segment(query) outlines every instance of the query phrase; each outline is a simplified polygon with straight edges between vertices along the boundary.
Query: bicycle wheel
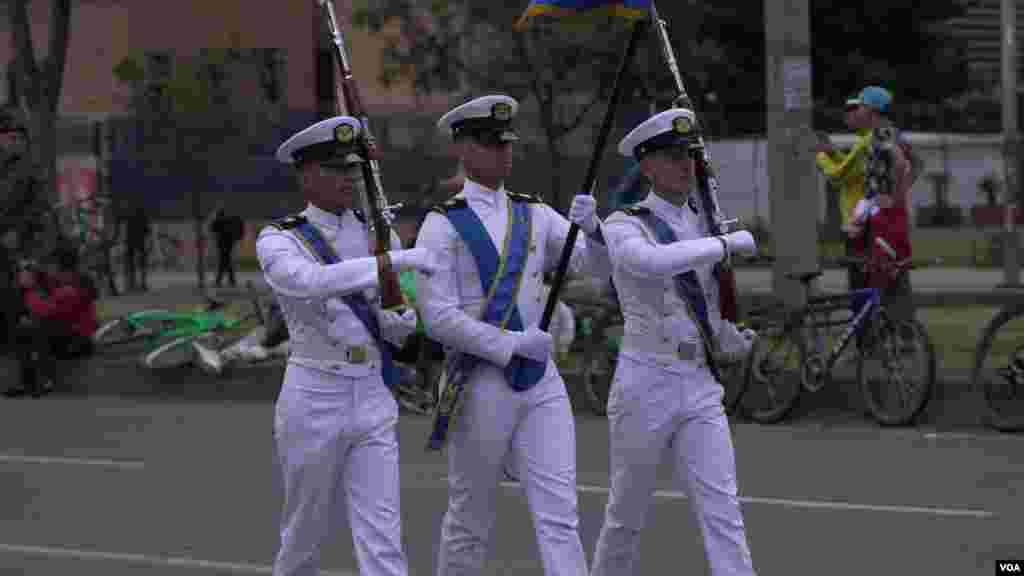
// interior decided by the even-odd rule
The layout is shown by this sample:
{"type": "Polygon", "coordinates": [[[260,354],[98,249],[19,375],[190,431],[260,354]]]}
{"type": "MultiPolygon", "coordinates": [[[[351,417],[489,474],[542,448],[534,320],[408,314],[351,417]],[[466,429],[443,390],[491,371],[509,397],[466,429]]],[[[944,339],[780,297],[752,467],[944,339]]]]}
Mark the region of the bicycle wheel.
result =
{"type": "MultiPolygon", "coordinates": [[[[149,322],[134,322],[127,317],[122,317],[107,322],[98,328],[91,338],[95,346],[107,346],[124,343],[155,336],[160,332],[162,326],[149,322]]],[[[172,314],[168,311],[160,309],[148,310],[138,314],[172,314]]]]}
{"type": "Polygon", "coordinates": [[[976,349],[972,380],[975,389],[981,389],[986,403],[988,424],[998,430],[1006,432],[1024,431],[1024,345],[1024,304],[1014,304],[999,311],[985,327],[976,349]]]}
{"type": "Polygon", "coordinates": [[[745,359],[735,361],[725,362],[719,362],[719,370],[722,380],[721,384],[724,389],[723,400],[723,406],[727,414],[734,414],[746,389],[746,364],[745,359]]]}
{"type": "Polygon", "coordinates": [[[193,362],[196,352],[192,345],[195,336],[189,335],[175,338],[162,344],[143,356],[142,363],[146,368],[159,369],[179,367],[193,362]]]}
{"type": "Polygon", "coordinates": [[[779,323],[779,325],[766,327],[755,341],[748,357],[745,369],[745,388],[739,401],[744,413],[756,422],[767,424],[779,422],[787,416],[796,405],[802,389],[801,373],[805,357],[804,343],[801,336],[801,324],[779,323]]]}
{"type": "Polygon", "coordinates": [[[872,329],[874,333],[870,341],[871,345],[861,354],[858,377],[866,408],[873,418],[881,425],[904,425],[912,422],[924,408],[931,396],[935,375],[935,360],[933,346],[923,326],[917,321],[895,321],[889,318],[883,309],[872,329]]]}
{"type": "MultiPolygon", "coordinates": [[[[736,414],[748,385],[747,371],[751,356],[754,352],[753,348],[744,357],[728,362],[719,362],[719,369],[722,379],[721,384],[724,388],[723,399],[723,406],[727,414],[731,415],[736,414]]],[[[773,326],[781,325],[778,320],[785,317],[786,312],[784,303],[780,300],[770,297],[767,304],[754,308],[747,313],[745,318],[736,325],[738,329],[750,328],[760,335],[767,330],[771,330],[773,326]]]]}

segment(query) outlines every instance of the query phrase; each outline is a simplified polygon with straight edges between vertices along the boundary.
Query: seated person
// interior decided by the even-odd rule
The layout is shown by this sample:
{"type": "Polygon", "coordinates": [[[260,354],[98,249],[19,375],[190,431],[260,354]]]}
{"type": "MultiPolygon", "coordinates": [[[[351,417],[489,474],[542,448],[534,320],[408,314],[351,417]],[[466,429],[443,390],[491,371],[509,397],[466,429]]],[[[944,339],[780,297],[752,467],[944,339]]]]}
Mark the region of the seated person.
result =
{"type": "Polygon", "coordinates": [[[91,279],[79,273],[76,253],[70,247],[57,250],[55,257],[55,271],[49,274],[32,265],[22,266],[17,275],[17,281],[22,291],[25,310],[15,330],[15,347],[21,370],[21,384],[4,393],[8,398],[29,394],[36,398],[52,391],[56,377],[56,360],[73,358],[91,354],[93,349],[92,336],[97,328],[96,309],[97,291],[91,279]]]}

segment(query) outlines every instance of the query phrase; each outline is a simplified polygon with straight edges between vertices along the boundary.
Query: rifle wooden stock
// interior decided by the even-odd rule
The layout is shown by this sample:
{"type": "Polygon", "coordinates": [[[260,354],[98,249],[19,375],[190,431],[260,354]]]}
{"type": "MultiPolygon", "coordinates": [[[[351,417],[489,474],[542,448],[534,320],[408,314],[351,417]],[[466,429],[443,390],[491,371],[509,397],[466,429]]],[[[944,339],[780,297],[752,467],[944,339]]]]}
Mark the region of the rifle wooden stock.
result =
{"type": "MultiPolygon", "coordinates": [[[[716,236],[726,233],[718,199],[718,182],[701,134],[689,151],[695,163],[695,173],[704,214],[711,234],[716,236]]],[[[657,31],[664,57],[675,82],[679,95],[674,103],[676,107],[685,107],[692,110],[696,118],[697,111],[686,91],[668,33],[666,23],[660,18],[655,4],[652,0],[650,8],[651,20],[657,31]]],[[[722,318],[735,323],[738,315],[735,276],[731,265],[720,263],[714,266],[714,274],[719,284],[720,310],[722,318]]],[[[702,123],[697,117],[697,126],[703,131],[702,123]]]]}
{"type": "Polygon", "coordinates": [[[332,0],[318,0],[322,9],[333,40],[336,70],[336,103],[339,114],[345,114],[357,118],[361,124],[359,143],[366,161],[362,168],[370,222],[375,234],[374,253],[377,258],[382,307],[386,309],[398,308],[405,305],[397,274],[394,270],[389,255],[391,247],[391,229],[384,215],[388,203],[383,191],[379,164],[380,152],[370,127],[369,119],[356,83],[332,0]]]}

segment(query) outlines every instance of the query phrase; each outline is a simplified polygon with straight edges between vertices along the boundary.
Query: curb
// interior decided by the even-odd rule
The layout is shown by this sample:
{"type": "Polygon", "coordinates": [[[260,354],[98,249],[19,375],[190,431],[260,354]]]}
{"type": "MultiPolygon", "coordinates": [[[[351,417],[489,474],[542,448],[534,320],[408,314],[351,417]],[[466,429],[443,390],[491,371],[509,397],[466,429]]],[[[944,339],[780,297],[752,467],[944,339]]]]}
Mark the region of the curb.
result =
{"type": "MultiPolygon", "coordinates": [[[[213,402],[253,402],[271,404],[276,400],[284,376],[285,364],[280,362],[236,367],[219,377],[207,374],[193,366],[155,370],[146,369],[139,364],[137,358],[126,351],[124,355],[101,354],[87,359],[64,363],[60,366],[56,394],[62,396],[107,396],[174,399],[178,401],[213,402]]],[[[837,378],[816,394],[803,392],[794,413],[779,424],[816,425],[853,424],[878,427],[864,408],[859,388],[854,380],[837,378]]],[[[985,408],[980,391],[974,391],[967,381],[955,379],[937,380],[928,405],[911,428],[944,429],[972,429],[985,427],[985,408]]],[[[578,374],[565,375],[566,386],[576,415],[593,417],[584,400],[578,374]]],[[[0,365],[0,372],[12,383],[17,377],[14,363],[9,361],[0,365]]],[[[736,420],[746,421],[741,415],[736,420]]]]}

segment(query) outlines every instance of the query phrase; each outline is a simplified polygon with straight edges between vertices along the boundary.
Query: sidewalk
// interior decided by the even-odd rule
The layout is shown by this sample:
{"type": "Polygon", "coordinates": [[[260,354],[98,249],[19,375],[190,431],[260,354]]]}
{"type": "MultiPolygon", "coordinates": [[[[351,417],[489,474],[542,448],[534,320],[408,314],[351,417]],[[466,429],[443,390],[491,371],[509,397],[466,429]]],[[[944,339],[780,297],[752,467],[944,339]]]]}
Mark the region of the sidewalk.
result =
{"type": "MultiPolygon", "coordinates": [[[[1004,279],[1002,269],[964,267],[960,268],[931,267],[911,271],[911,282],[915,292],[927,293],[948,292],[990,292],[997,289],[1004,279]]],[[[762,292],[772,292],[772,270],[768,268],[741,268],[736,270],[737,284],[741,291],[762,292]]],[[[171,287],[196,287],[195,271],[154,271],[149,273],[149,286],[155,291],[171,287]]],[[[819,286],[826,291],[840,291],[846,289],[846,271],[839,269],[828,269],[819,281],[819,286]]],[[[237,273],[239,286],[243,286],[246,281],[252,281],[258,285],[265,284],[262,273],[257,270],[237,273]]],[[[208,285],[212,286],[212,277],[208,274],[207,279],[208,285]]]]}
{"type": "MultiPolygon", "coordinates": [[[[1002,288],[1003,274],[1001,269],[955,268],[932,267],[911,271],[911,281],[918,306],[937,306],[979,304],[998,306],[1018,298],[1024,298],[1024,287],[1017,289],[1002,288]]],[[[103,298],[103,307],[114,313],[124,313],[155,305],[169,305],[202,301],[196,288],[196,277],[194,271],[154,271],[149,274],[148,282],[150,290],[144,293],[136,292],[103,298]]],[[[746,304],[773,293],[772,270],[768,268],[741,268],[736,271],[736,280],[742,304],[746,304]]],[[[229,299],[243,292],[247,283],[251,281],[257,290],[269,290],[261,272],[247,271],[237,273],[238,288],[216,289],[212,287],[212,277],[207,276],[207,293],[229,299]]],[[[825,293],[843,292],[846,288],[846,270],[830,269],[818,280],[818,290],[825,293]]]]}
{"type": "MultiPolygon", "coordinates": [[[[84,370],[74,388],[82,394],[181,394],[199,399],[247,398],[262,399],[273,398],[280,383],[283,367],[251,367],[236,372],[233,376],[219,379],[205,376],[197,370],[183,369],[158,374],[138,367],[131,358],[96,358],[103,366],[84,370]]],[[[912,280],[918,300],[935,305],[956,300],[964,304],[994,299],[1018,297],[1013,291],[996,288],[1003,278],[1001,270],[947,269],[934,268],[915,271],[912,280]]],[[[123,314],[149,307],[169,307],[184,304],[200,304],[202,300],[197,290],[194,272],[174,272],[158,271],[149,275],[150,291],[128,293],[103,300],[103,308],[110,314],[123,314]]],[[[921,420],[922,425],[941,426],[977,426],[982,413],[980,393],[969,390],[967,375],[944,372],[938,374],[933,398],[921,420]]],[[[810,418],[861,418],[859,392],[854,382],[842,382],[817,394],[808,395],[810,418]]],[[[742,269],[737,271],[737,285],[746,299],[754,300],[772,292],[770,269],[742,269]]],[[[243,294],[249,281],[258,290],[269,289],[260,272],[243,272],[238,274],[238,288],[215,289],[208,285],[208,293],[220,299],[231,300],[243,294]]],[[[845,270],[828,270],[820,282],[825,291],[845,291],[845,270]]],[[[567,385],[572,389],[576,384],[572,375],[566,374],[567,385]]]]}

